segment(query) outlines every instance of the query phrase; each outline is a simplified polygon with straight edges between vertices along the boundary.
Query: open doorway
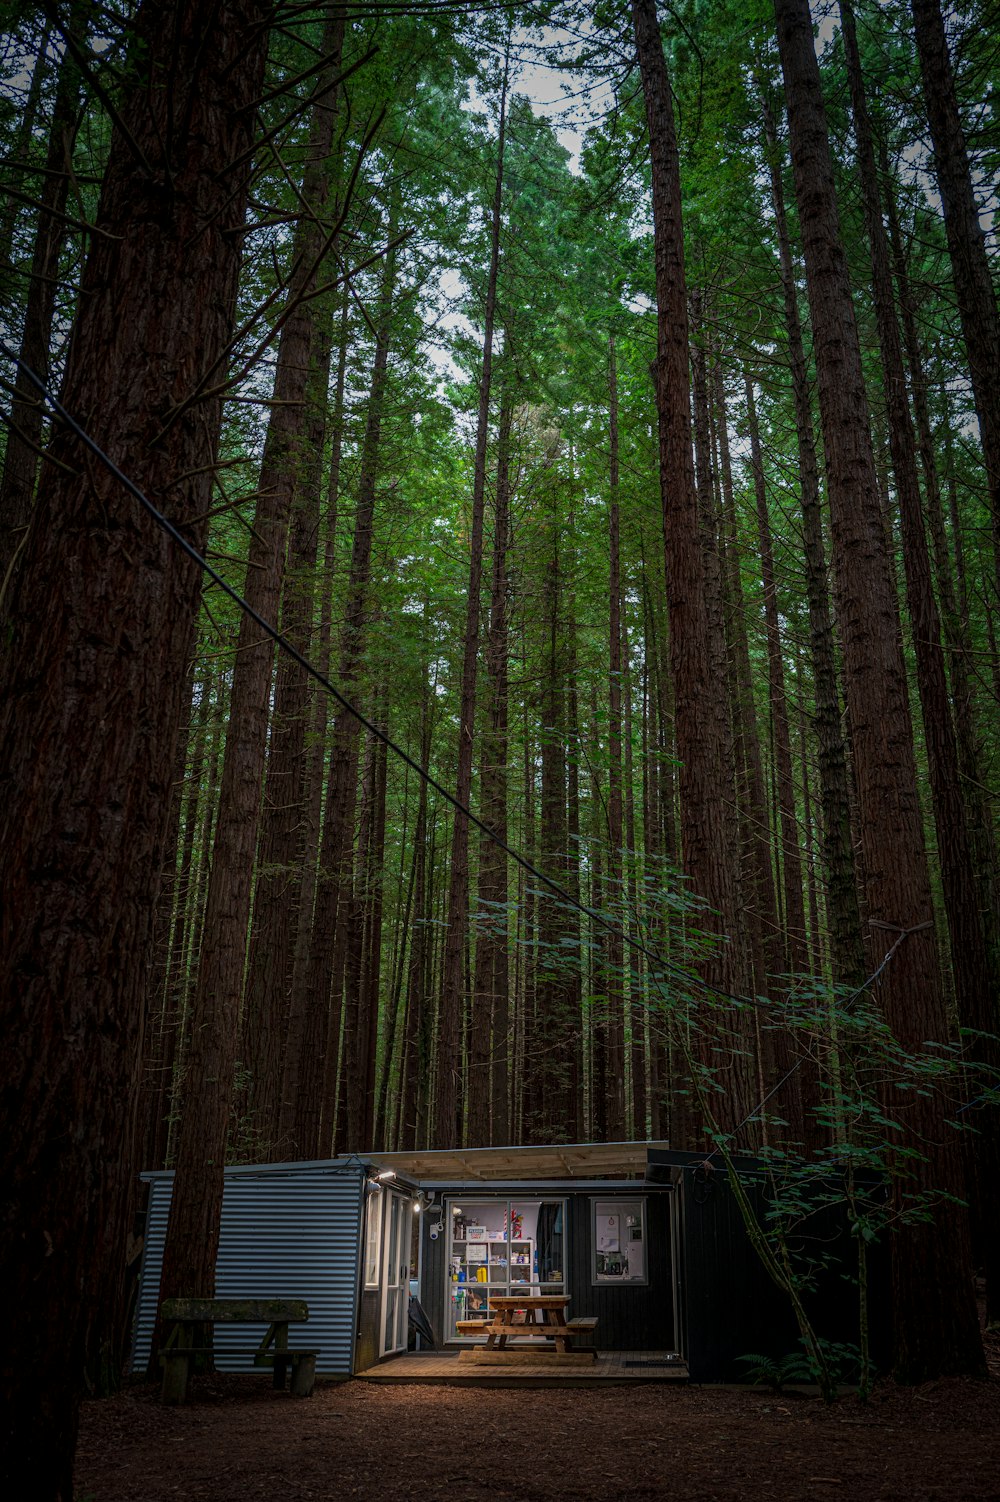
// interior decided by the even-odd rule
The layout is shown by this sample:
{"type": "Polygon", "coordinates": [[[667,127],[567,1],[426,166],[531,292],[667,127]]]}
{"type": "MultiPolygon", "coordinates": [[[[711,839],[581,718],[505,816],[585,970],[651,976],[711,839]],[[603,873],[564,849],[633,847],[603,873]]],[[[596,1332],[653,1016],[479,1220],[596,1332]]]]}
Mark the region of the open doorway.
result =
{"type": "Polygon", "coordinates": [[[407,1347],[410,1264],[413,1227],[413,1201],[410,1196],[393,1189],[387,1189],[383,1196],[382,1252],[379,1349],[380,1357],[405,1351],[407,1347]]]}
{"type": "Polygon", "coordinates": [[[445,1340],[463,1339],[457,1333],[457,1321],[483,1320],[484,1328],[491,1318],[489,1300],[493,1297],[564,1293],[566,1288],[565,1201],[560,1198],[512,1198],[460,1197],[445,1202],[445,1230],[448,1235],[446,1321],[445,1340]]]}

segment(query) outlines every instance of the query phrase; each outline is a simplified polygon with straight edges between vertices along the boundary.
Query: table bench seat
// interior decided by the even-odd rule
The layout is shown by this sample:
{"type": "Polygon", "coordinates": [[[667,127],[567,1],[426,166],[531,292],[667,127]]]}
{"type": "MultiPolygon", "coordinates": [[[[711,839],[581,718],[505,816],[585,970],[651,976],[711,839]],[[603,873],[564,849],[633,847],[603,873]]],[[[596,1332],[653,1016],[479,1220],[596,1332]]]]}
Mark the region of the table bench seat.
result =
{"type": "Polygon", "coordinates": [[[291,1368],[291,1392],[296,1396],[307,1397],[313,1393],[318,1350],[288,1348],[288,1325],[308,1321],[308,1307],[302,1300],[232,1300],[177,1299],[164,1301],[161,1310],[164,1326],[173,1326],[158,1356],[163,1372],[162,1401],[168,1404],[183,1403],[186,1399],[192,1361],[201,1356],[211,1356],[215,1349],[200,1339],[201,1327],[210,1324],[268,1324],[268,1329],[259,1345],[250,1350],[228,1353],[251,1357],[255,1366],[272,1368],[274,1387],[284,1389],[287,1370],[291,1368]]]}
{"type": "Polygon", "coordinates": [[[592,1346],[585,1350],[573,1350],[573,1338],[594,1335],[598,1322],[597,1317],[583,1316],[567,1321],[565,1312],[570,1300],[564,1295],[493,1295],[488,1300],[493,1320],[465,1318],[456,1321],[456,1334],[460,1336],[486,1336],[485,1343],[466,1348],[458,1357],[462,1361],[510,1364],[516,1361],[550,1364],[593,1362],[597,1356],[592,1346]]]}

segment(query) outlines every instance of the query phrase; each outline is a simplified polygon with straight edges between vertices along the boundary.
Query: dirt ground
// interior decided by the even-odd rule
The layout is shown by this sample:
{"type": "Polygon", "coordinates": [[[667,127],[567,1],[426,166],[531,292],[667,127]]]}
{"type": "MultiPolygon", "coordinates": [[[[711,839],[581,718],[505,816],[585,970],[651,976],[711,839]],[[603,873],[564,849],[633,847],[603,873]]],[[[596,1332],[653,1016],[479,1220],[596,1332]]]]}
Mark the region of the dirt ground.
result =
{"type": "Polygon", "coordinates": [[[488,1494],[502,1502],[543,1502],[547,1499],[628,1502],[681,1497],[686,1502],[848,1498],[852,1501],[1000,1499],[1000,1341],[990,1339],[993,1377],[984,1383],[955,1379],[903,1390],[884,1383],[865,1407],[849,1396],[827,1409],[818,1398],[763,1390],[654,1385],[551,1392],[320,1382],[309,1401],[274,1392],[265,1377],[208,1377],[193,1380],[189,1405],[165,1410],[155,1389],[145,1383],[83,1407],[77,1473],[77,1502],[171,1502],[178,1497],[226,1502],[279,1498],[283,1502],[361,1497],[377,1502],[471,1502],[488,1494]]]}

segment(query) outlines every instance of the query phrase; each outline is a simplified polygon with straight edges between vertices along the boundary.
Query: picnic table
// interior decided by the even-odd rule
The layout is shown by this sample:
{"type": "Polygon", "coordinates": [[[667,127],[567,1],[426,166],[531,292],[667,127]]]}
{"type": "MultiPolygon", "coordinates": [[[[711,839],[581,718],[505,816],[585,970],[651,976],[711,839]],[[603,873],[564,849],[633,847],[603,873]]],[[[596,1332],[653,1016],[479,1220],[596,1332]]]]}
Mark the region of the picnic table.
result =
{"type": "Polygon", "coordinates": [[[158,1356],[163,1369],[162,1402],[170,1404],[183,1403],[186,1398],[192,1360],[201,1355],[211,1355],[213,1347],[205,1342],[204,1328],[210,1324],[267,1324],[266,1334],[252,1353],[254,1366],[272,1367],[274,1388],[284,1389],[287,1370],[291,1367],[291,1392],[297,1396],[310,1396],[314,1388],[317,1350],[289,1349],[288,1334],[290,1324],[307,1322],[309,1316],[306,1301],[290,1299],[167,1299],[161,1305],[162,1323],[169,1332],[158,1356]]]}
{"type": "Polygon", "coordinates": [[[512,1357],[537,1356],[544,1361],[591,1361],[596,1359],[596,1351],[573,1349],[574,1336],[593,1334],[597,1324],[597,1317],[583,1317],[567,1321],[566,1312],[571,1299],[563,1295],[490,1296],[488,1303],[493,1315],[492,1321],[459,1321],[456,1327],[459,1334],[487,1334],[486,1346],[462,1351],[462,1359],[489,1362],[512,1357]],[[553,1344],[539,1345],[536,1338],[539,1334],[547,1337],[553,1344]]]}

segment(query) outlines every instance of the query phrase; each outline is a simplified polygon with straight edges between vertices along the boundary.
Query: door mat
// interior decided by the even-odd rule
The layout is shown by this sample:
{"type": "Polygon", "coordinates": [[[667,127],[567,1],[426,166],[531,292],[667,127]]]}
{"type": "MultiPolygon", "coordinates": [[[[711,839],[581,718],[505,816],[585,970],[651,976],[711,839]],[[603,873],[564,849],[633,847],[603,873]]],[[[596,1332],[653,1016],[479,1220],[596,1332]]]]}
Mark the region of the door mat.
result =
{"type": "Polygon", "coordinates": [[[674,1355],[660,1358],[640,1359],[625,1360],[621,1365],[631,1368],[652,1368],[678,1365],[681,1361],[680,1356],[674,1355]]]}

